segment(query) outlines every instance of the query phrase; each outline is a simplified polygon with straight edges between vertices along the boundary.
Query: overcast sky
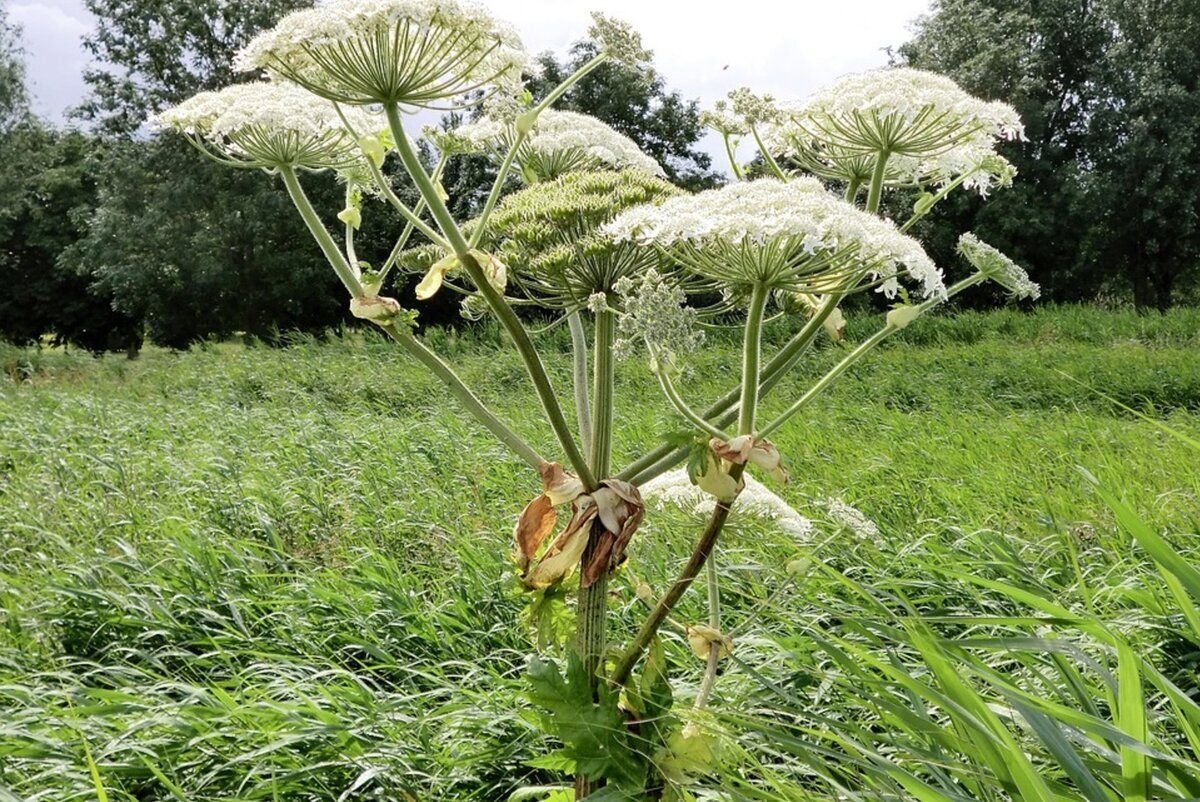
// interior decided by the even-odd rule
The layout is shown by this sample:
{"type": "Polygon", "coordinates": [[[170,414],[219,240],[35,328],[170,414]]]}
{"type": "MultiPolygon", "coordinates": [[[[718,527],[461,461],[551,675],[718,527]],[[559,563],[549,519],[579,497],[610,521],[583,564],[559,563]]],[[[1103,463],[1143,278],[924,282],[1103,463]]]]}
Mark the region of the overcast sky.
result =
{"type": "MultiPolygon", "coordinates": [[[[838,75],[886,63],[885,48],[905,41],[910,22],[928,9],[928,0],[694,0],[485,0],[497,15],[515,24],[530,51],[562,51],[586,33],[589,10],[600,10],[634,23],[655,53],[656,65],[670,87],[708,104],[741,85],[782,98],[800,98],[838,75]]],[[[88,62],[79,41],[91,26],[90,17],[79,0],[8,0],[9,19],[23,27],[30,88],[38,114],[59,121],[65,109],[79,102],[85,91],[80,74],[88,62]]]]}

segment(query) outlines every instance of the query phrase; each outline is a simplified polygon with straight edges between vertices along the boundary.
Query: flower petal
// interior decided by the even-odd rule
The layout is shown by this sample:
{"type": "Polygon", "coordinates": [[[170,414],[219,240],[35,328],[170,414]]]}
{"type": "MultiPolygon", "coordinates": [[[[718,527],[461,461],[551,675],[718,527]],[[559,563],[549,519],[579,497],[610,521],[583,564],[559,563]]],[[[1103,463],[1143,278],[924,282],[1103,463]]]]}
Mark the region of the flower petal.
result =
{"type": "Polygon", "coordinates": [[[553,530],[557,520],[557,513],[551,501],[546,495],[542,494],[533,499],[523,510],[514,529],[514,540],[516,547],[515,559],[521,571],[525,572],[536,553],[545,539],[553,530]]]}

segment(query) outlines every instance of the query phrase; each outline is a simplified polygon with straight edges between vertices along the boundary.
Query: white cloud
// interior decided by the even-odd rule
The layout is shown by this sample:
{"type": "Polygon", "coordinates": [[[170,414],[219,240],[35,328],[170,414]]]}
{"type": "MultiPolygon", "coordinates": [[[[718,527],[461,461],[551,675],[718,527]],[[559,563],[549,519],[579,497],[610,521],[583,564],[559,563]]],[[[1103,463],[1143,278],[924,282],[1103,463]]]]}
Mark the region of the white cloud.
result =
{"type": "Polygon", "coordinates": [[[61,119],[66,108],[77,104],[83,97],[86,90],[81,75],[89,59],[81,46],[81,37],[91,29],[91,19],[79,2],[47,0],[43,2],[15,2],[8,7],[10,21],[23,28],[22,40],[26,54],[28,86],[35,110],[39,115],[54,120],[61,119]]]}

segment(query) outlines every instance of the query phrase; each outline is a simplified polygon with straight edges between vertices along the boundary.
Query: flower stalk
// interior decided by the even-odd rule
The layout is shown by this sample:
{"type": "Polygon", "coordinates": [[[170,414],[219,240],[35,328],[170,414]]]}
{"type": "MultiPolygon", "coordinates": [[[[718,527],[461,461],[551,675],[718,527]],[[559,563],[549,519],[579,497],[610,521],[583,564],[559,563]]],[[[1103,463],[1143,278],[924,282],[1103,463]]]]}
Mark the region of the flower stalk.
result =
{"type": "Polygon", "coordinates": [[[525,365],[551,425],[573,469],[589,491],[597,486],[597,480],[572,434],[548,375],[526,329],[501,293],[492,286],[482,268],[472,254],[468,243],[422,165],[403,128],[398,107],[390,102],[385,109],[396,147],[406,170],[413,179],[450,246],[475,285],[512,339],[525,365]]]}

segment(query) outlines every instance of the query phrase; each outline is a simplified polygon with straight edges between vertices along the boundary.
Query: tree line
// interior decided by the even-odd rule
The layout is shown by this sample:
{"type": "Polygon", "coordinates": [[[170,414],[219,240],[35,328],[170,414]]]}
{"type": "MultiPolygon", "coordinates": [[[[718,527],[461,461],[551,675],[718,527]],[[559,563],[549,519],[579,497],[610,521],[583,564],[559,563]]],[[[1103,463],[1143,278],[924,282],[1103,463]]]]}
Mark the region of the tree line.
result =
{"type": "MultiPolygon", "coordinates": [[[[60,129],[30,113],[19,33],[0,11],[0,336],[22,344],[52,340],[95,351],[138,349],[145,339],[173,348],[234,334],[271,341],[287,330],[321,331],[345,321],[340,293],[285,195],[260,171],[230,171],[207,162],[176,137],[155,135],[145,125],[152,114],[202,90],[246,79],[231,72],[232,55],[254,34],[306,0],[87,0],[98,24],[84,42],[95,64],[85,75],[90,97],[73,112],[77,124],[60,129]]],[[[949,74],[974,94],[1015,104],[1027,123],[1027,141],[1013,144],[1006,154],[1020,169],[1018,182],[985,206],[961,194],[926,223],[922,236],[941,264],[953,258],[950,232],[972,228],[1022,261],[1055,301],[1130,300],[1142,308],[1164,308],[1195,291],[1200,260],[1200,0],[935,0],[930,13],[916,22],[913,38],[894,53],[894,61],[949,74]]],[[[666,86],[661,76],[607,64],[572,89],[559,106],[596,115],[627,135],[663,164],[673,181],[692,190],[715,186],[721,179],[697,144],[702,134],[697,105],[666,86]]],[[[487,160],[455,160],[443,179],[456,211],[469,214],[492,177],[487,160]]],[[[564,58],[542,55],[543,76],[532,83],[535,97],[594,53],[595,43],[580,41],[564,58]]],[[[365,260],[382,258],[396,232],[368,225],[358,247],[365,260]]],[[[340,208],[342,189],[330,177],[311,186],[323,208],[340,208]]],[[[421,309],[423,322],[451,322],[458,309],[451,303],[421,309]]]]}

